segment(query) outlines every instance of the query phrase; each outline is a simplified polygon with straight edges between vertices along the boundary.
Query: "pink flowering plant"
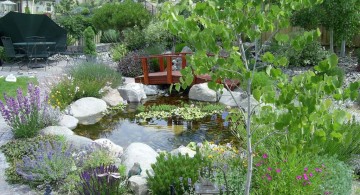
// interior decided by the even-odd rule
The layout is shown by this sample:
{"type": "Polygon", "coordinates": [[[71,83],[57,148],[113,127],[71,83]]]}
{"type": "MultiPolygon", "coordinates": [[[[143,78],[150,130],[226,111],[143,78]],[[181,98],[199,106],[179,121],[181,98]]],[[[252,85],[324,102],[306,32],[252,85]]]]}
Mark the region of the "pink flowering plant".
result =
{"type": "Polygon", "coordinates": [[[261,153],[255,156],[255,158],[253,189],[254,194],[323,194],[318,192],[324,191],[323,187],[323,181],[327,178],[328,174],[327,168],[325,164],[322,164],[318,157],[310,154],[302,154],[300,155],[295,153],[291,154],[261,153]]]}
{"type": "Polygon", "coordinates": [[[52,115],[47,112],[52,112],[48,104],[48,98],[46,95],[42,96],[40,92],[40,88],[29,83],[27,96],[24,95],[21,89],[17,89],[17,97],[9,97],[5,92],[4,95],[5,102],[0,101],[0,111],[6,122],[11,128],[13,132],[15,138],[26,138],[35,136],[38,132],[41,129],[47,125],[52,125],[46,123],[55,123],[58,121],[47,118],[52,115]]]}

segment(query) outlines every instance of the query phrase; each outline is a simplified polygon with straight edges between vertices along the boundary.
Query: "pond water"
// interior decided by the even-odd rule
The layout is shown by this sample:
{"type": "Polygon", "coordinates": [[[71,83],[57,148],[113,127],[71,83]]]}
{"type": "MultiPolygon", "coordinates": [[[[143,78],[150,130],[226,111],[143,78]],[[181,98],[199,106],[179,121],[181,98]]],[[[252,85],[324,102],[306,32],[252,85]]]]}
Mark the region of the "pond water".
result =
{"type": "MultiPolygon", "coordinates": [[[[163,120],[153,120],[142,122],[135,118],[135,115],[139,112],[135,109],[142,104],[129,104],[124,111],[120,111],[114,114],[105,116],[99,123],[92,125],[79,125],[74,131],[76,134],[91,138],[91,139],[106,138],[123,147],[125,147],[134,142],[141,142],[147,144],[156,150],[159,149],[169,151],[182,145],[186,145],[190,142],[214,141],[216,143],[224,143],[233,142],[234,138],[230,130],[224,123],[225,121],[219,116],[211,116],[198,120],[188,121],[171,119],[163,120]]],[[[196,102],[189,101],[186,96],[174,95],[172,96],[168,96],[152,97],[148,98],[144,104],[144,106],[166,104],[181,105],[181,103],[196,104],[196,102]]]]}

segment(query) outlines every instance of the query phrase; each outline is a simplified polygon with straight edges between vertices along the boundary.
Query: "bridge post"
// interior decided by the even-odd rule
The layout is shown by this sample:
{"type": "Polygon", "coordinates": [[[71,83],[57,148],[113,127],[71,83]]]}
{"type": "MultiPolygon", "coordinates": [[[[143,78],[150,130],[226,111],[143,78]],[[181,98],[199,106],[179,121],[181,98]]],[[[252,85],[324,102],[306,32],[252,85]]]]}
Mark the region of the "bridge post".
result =
{"type": "Polygon", "coordinates": [[[172,84],[172,57],[170,56],[166,56],[167,66],[167,82],[168,84],[172,84]]]}
{"type": "Polygon", "coordinates": [[[180,56],[181,54],[182,62],[182,68],[183,70],[186,66],[186,53],[181,53],[180,56]]]}
{"type": "Polygon", "coordinates": [[[141,58],[142,66],[144,77],[144,84],[147,85],[149,84],[149,73],[147,59],[148,58],[145,57],[141,58]]]}
{"type": "Polygon", "coordinates": [[[164,57],[162,55],[158,58],[159,60],[159,67],[161,72],[165,71],[164,70],[164,57]]]}

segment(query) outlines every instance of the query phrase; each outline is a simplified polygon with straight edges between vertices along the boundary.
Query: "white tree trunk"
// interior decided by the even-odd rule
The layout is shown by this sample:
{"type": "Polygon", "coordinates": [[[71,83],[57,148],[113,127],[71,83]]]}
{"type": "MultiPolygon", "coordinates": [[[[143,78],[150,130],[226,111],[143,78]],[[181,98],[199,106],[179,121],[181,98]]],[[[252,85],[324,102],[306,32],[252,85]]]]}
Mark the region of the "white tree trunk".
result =
{"type": "Polygon", "coordinates": [[[341,45],[341,50],[340,55],[341,57],[345,57],[346,53],[346,41],[344,40],[342,40],[341,45]]]}
{"type": "Polygon", "coordinates": [[[330,40],[330,48],[329,48],[331,53],[334,53],[334,32],[332,28],[329,30],[330,40]]]}

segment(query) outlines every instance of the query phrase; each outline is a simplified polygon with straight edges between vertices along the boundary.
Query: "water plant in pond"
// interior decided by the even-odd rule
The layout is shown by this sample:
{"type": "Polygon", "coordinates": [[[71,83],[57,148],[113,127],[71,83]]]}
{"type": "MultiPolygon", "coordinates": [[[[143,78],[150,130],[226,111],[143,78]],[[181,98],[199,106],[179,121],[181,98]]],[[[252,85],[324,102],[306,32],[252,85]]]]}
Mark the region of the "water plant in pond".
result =
{"type": "Polygon", "coordinates": [[[50,114],[52,110],[48,103],[48,98],[47,94],[43,99],[39,87],[32,84],[28,84],[28,95],[24,97],[22,90],[19,88],[17,91],[17,97],[15,98],[7,96],[5,92],[4,96],[5,102],[0,101],[0,111],[6,122],[11,128],[13,132],[15,138],[21,138],[32,137],[36,135],[40,129],[48,125],[51,125],[57,123],[59,119],[57,114],[50,114]]]}
{"type": "Polygon", "coordinates": [[[155,105],[143,108],[140,109],[145,111],[146,112],[142,112],[136,115],[136,117],[144,120],[151,119],[163,119],[173,117],[180,118],[186,120],[194,120],[204,118],[204,117],[222,113],[224,110],[224,106],[217,104],[212,105],[208,104],[206,105],[200,104],[200,106],[195,106],[194,104],[188,105],[189,104],[184,104],[180,107],[173,105],[155,105]]]}

